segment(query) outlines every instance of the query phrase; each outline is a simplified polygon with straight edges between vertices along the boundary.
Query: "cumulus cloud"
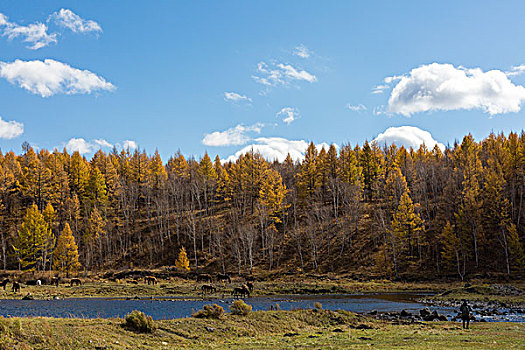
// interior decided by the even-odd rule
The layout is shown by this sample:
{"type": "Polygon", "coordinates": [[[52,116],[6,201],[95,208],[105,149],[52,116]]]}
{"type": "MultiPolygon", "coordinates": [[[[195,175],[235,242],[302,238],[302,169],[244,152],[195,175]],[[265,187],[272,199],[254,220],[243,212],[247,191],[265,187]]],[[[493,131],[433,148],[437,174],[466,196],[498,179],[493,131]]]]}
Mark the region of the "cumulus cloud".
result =
{"type": "Polygon", "coordinates": [[[357,112],[359,112],[367,110],[367,107],[362,104],[355,105],[347,104],[346,106],[349,110],[357,112]]]}
{"type": "Polygon", "coordinates": [[[0,138],[5,139],[12,139],[17,137],[21,135],[24,131],[24,124],[16,121],[4,121],[0,116],[0,138]]]}
{"type": "Polygon", "coordinates": [[[68,9],[61,9],[60,11],[56,12],[49,16],[48,21],[52,21],[58,25],[62,27],[67,28],[76,33],[85,33],[94,32],[98,33],[102,32],[101,26],[96,22],[92,20],[86,20],[82,18],[70,10],[68,9]]]}
{"type": "MultiPolygon", "coordinates": [[[[234,154],[226,158],[223,162],[236,161],[241,155],[252,151],[260,154],[266,159],[272,161],[276,159],[281,162],[285,160],[289,153],[293,160],[302,160],[304,157],[304,153],[308,147],[309,143],[304,140],[290,140],[278,137],[262,137],[254,139],[254,143],[246,146],[234,154]]],[[[319,150],[322,148],[328,149],[330,146],[326,143],[322,143],[315,146],[319,150]]]]}
{"type": "Polygon", "coordinates": [[[266,86],[285,86],[290,84],[295,81],[304,81],[312,83],[317,81],[317,77],[305,70],[298,69],[289,64],[275,63],[268,64],[264,62],[260,62],[257,67],[257,71],[258,75],[253,76],[254,81],[266,86]]]}
{"type": "MultiPolygon", "coordinates": [[[[66,144],[65,146],[68,152],[75,152],[77,151],[81,154],[90,154],[94,153],[100,149],[108,149],[114,147],[113,144],[102,138],[89,141],[83,138],[71,138],[66,144]]],[[[137,148],[136,141],[126,140],[121,143],[123,144],[117,143],[115,146],[122,149],[126,150],[128,149],[133,150],[137,148]]]]}
{"type": "Polygon", "coordinates": [[[309,58],[311,55],[311,51],[305,46],[301,44],[301,45],[295,47],[293,51],[293,54],[296,56],[303,58],[309,58]]]}
{"type": "Polygon", "coordinates": [[[398,147],[403,146],[408,149],[410,148],[417,149],[424,143],[428,149],[433,149],[437,143],[437,146],[442,150],[446,149],[443,144],[436,141],[429,132],[413,126],[402,126],[400,127],[391,127],[378,135],[373,141],[377,143],[380,146],[389,146],[393,144],[397,145],[398,147]]]}
{"type": "Polygon", "coordinates": [[[255,124],[250,126],[245,126],[240,124],[232,128],[228,129],[224,131],[216,131],[206,135],[202,140],[202,143],[207,146],[223,146],[238,145],[242,145],[248,142],[251,138],[246,134],[251,132],[260,133],[262,128],[264,125],[260,123],[255,124]]]}
{"type": "Polygon", "coordinates": [[[132,140],[127,140],[123,141],[123,149],[127,150],[128,149],[130,150],[134,150],[138,147],[136,142],[132,140]]]}
{"type": "Polygon", "coordinates": [[[70,94],[88,94],[100,90],[113,91],[115,86],[101,77],[87,70],[82,70],[74,68],[64,63],[49,59],[42,61],[37,60],[31,61],[23,61],[18,59],[10,63],[4,62],[0,62],[0,77],[32,93],[44,97],[48,97],[59,93],[70,94]]]}
{"type": "Polygon", "coordinates": [[[465,109],[463,110],[479,109],[491,115],[520,111],[522,102],[525,98],[525,87],[512,83],[505,72],[498,70],[492,70],[484,72],[479,68],[473,68],[455,67],[450,64],[431,63],[411,70],[409,74],[401,77],[393,89],[388,102],[388,112],[401,114],[407,116],[420,112],[440,110],[447,111],[465,109]]]}
{"type": "Polygon", "coordinates": [[[298,118],[300,114],[298,110],[298,109],[291,107],[283,107],[276,115],[276,117],[280,118],[285,123],[289,125],[298,118]]]}
{"type": "Polygon", "coordinates": [[[57,33],[48,33],[48,28],[45,24],[38,22],[33,23],[26,26],[20,25],[14,22],[9,21],[8,17],[1,13],[0,14],[0,35],[6,37],[10,40],[17,38],[21,38],[23,42],[25,42],[29,44],[28,48],[36,50],[57,42],[57,33]]]}
{"type": "Polygon", "coordinates": [[[89,142],[82,138],[72,138],[67,142],[66,147],[67,151],[72,153],[73,152],[78,152],[81,154],[92,153],[97,148],[94,144],[89,142]]]}
{"type": "Polygon", "coordinates": [[[234,92],[224,92],[224,97],[225,101],[228,101],[236,103],[243,102],[252,102],[252,99],[244,95],[239,94],[234,92]]]}

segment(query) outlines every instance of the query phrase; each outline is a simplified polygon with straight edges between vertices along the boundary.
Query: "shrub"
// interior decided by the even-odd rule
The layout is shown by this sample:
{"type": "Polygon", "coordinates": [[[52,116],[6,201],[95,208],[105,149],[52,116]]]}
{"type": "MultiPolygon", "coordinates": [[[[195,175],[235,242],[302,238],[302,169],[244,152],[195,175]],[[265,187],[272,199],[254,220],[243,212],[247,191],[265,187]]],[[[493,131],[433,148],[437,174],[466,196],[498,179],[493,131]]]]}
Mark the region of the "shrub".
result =
{"type": "Polygon", "coordinates": [[[151,316],[146,316],[142,311],[134,310],[126,316],[124,323],[122,325],[126,328],[135,331],[143,333],[150,333],[155,332],[156,326],[151,316]]]}
{"type": "Polygon", "coordinates": [[[314,302],[313,307],[315,308],[313,309],[322,310],[322,304],[319,302],[314,302]]]}
{"type": "Polygon", "coordinates": [[[222,317],[224,313],[224,308],[216,304],[212,304],[214,305],[204,305],[202,310],[199,310],[191,315],[194,317],[197,318],[214,318],[218,319],[222,317]]]}
{"type": "Polygon", "coordinates": [[[248,304],[246,304],[243,300],[239,299],[233,302],[232,306],[230,306],[230,310],[232,314],[239,315],[243,315],[245,316],[249,314],[252,310],[252,306],[248,304]]]}

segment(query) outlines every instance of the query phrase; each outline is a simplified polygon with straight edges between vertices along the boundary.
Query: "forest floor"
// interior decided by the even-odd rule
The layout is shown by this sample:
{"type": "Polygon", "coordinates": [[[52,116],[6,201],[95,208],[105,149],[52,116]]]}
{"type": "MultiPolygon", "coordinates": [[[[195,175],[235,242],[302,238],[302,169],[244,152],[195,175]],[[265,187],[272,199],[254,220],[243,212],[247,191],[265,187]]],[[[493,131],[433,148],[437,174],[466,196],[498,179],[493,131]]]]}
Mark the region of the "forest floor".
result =
{"type": "MultiPolygon", "coordinates": [[[[428,300],[442,301],[463,299],[481,301],[493,301],[525,307],[525,281],[516,281],[509,284],[504,284],[481,280],[471,280],[467,286],[462,282],[395,282],[388,280],[380,280],[360,281],[336,275],[324,275],[320,276],[304,275],[282,275],[269,278],[258,278],[254,283],[254,295],[299,295],[344,294],[391,293],[407,292],[412,293],[428,293],[435,294],[428,300]]],[[[155,285],[146,285],[143,279],[126,279],[110,280],[95,276],[81,278],[84,283],[80,286],[70,286],[67,278],[58,287],[49,285],[33,286],[23,284],[20,293],[13,293],[9,283],[5,290],[0,289],[0,299],[17,299],[29,293],[36,299],[100,297],[108,298],[188,297],[200,297],[202,283],[198,283],[193,280],[176,277],[159,278],[159,282],[155,285]]],[[[233,277],[231,284],[213,283],[217,288],[217,293],[208,297],[224,297],[229,295],[233,287],[246,283],[244,279],[239,277],[233,277]]]]}
{"type": "Polygon", "coordinates": [[[393,349],[525,349],[525,323],[473,323],[468,331],[463,329],[458,322],[438,322],[394,323],[341,311],[317,310],[296,310],[291,311],[258,311],[242,316],[226,313],[219,319],[202,319],[190,318],[155,321],[157,328],[152,334],[137,333],[122,327],[122,319],[69,319],[47,318],[0,318],[0,349],[182,349],[330,349],[393,349]]]}

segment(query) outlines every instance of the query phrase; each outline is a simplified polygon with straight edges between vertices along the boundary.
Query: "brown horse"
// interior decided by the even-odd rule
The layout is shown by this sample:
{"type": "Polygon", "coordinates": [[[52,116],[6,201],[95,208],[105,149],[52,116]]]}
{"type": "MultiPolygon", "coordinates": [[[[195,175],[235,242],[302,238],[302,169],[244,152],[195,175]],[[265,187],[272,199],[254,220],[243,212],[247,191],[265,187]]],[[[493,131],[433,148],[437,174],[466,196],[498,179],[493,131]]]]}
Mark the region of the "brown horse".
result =
{"type": "Polygon", "coordinates": [[[242,287],[237,287],[233,289],[232,294],[233,297],[248,297],[250,296],[250,292],[248,288],[247,287],[243,285],[242,287]]]}
{"type": "Polygon", "coordinates": [[[144,279],[147,284],[150,285],[150,284],[155,285],[157,284],[157,278],[153,276],[146,276],[144,279]]]}
{"type": "Polygon", "coordinates": [[[82,281],[78,278],[72,278],[70,281],[70,286],[78,285],[76,286],[78,286],[82,285],[82,281]]]}
{"type": "Polygon", "coordinates": [[[0,286],[2,286],[5,291],[7,285],[10,281],[10,279],[8,278],[4,279],[0,284],[0,286]]]}
{"type": "Polygon", "coordinates": [[[12,291],[15,293],[19,292],[21,288],[20,283],[15,281],[13,282],[12,291]]]}
{"type": "Polygon", "coordinates": [[[203,284],[201,288],[203,296],[209,293],[216,293],[216,288],[214,286],[205,284],[204,286],[203,284]]]}
{"type": "Polygon", "coordinates": [[[61,277],[52,277],[51,280],[51,285],[54,285],[58,287],[61,280],[61,277]]]}
{"type": "Polygon", "coordinates": [[[208,274],[198,274],[196,280],[198,282],[207,282],[212,283],[213,281],[212,276],[208,274]]]}
{"type": "Polygon", "coordinates": [[[226,282],[231,283],[231,277],[227,274],[219,274],[221,273],[217,274],[217,279],[218,283],[220,281],[228,281],[226,282]]]}
{"type": "Polygon", "coordinates": [[[242,285],[247,287],[247,289],[251,292],[249,293],[253,293],[254,286],[252,282],[248,282],[244,285],[242,285]]]}

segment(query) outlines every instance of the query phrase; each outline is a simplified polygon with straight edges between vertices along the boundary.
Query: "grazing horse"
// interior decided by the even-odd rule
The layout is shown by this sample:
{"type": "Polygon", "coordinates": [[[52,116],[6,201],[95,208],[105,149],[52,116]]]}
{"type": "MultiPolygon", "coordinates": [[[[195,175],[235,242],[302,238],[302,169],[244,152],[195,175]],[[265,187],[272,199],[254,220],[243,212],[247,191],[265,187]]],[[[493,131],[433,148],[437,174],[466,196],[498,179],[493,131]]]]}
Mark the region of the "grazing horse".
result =
{"type": "Polygon", "coordinates": [[[217,274],[217,279],[218,283],[220,281],[228,281],[226,282],[231,283],[231,277],[227,274],[219,274],[221,273],[217,274]]]}
{"type": "Polygon", "coordinates": [[[36,279],[36,284],[37,286],[41,286],[42,284],[42,282],[39,278],[37,281],[36,279]]]}
{"type": "Polygon", "coordinates": [[[61,280],[61,277],[52,277],[51,280],[51,285],[54,285],[58,287],[61,280]]]}
{"type": "Polygon", "coordinates": [[[14,281],[13,283],[12,290],[15,293],[19,292],[21,288],[19,282],[14,281]]]}
{"type": "Polygon", "coordinates": [[[0,284],[0,286],[2,286],[5,291],[7,285],[10,281],[10,279],[8,278],[4,279],[0,284]]]}
{"type": "Polygon", "coordinates": [[[239,296],[240,297],[248,297],[250,296],[250,292],[245,285],[242,287],[237,287],[233,289],[232,294],[233,297],[239,296]]]}
{"type": "Polygon", "coordinates": [[[212,276],[208,274],[198,274],[196,280],[198,282],[207,282],[212,283],[213,281],[212,276]]]}
{"type": "Polygon", "coordinates": [[[78,285],[76,286],[78,286],[82,285],[82,281],[78,278],[72,278],[70,281],[70,286],[78,285]]]}
{"type": "Polygon", "coordinates": [[[31,286],[36,286],[37,284],[37,280],[29,280],[25,282],[26,285],[31,286]]]}
{"type": "Polygon", "coordinates": [[[153,276],[146,276],[144,279],[147,284],[149,285],[151,284],[156,285],[157,283],[157,278],[153,276]]]}
{"type": "Polygon", "coordinates": [[[251,292],[249,293],[253,293],[254,286],[252,282],[248,282],[244,285],[242,286],[246,286],[246,288],[251,292]]]}
{"type": "Polygon", "coordinates": [[[203,284],[201,288],[203,296],[209,293],[216,293],[216,288],[214,286],[205,284],[204,286],[203,284]]]}

